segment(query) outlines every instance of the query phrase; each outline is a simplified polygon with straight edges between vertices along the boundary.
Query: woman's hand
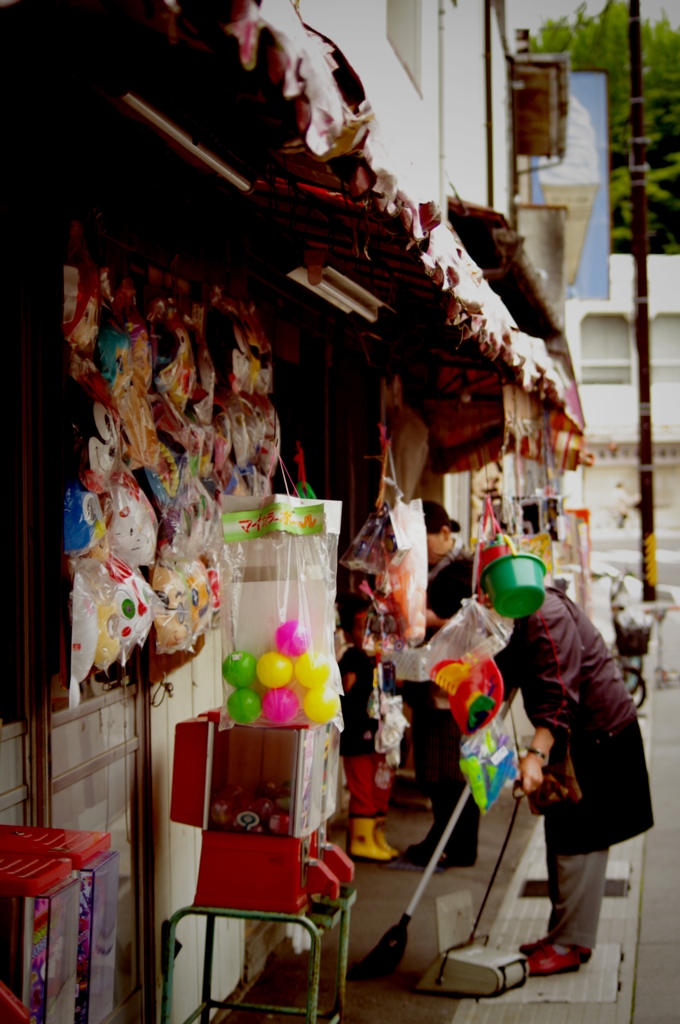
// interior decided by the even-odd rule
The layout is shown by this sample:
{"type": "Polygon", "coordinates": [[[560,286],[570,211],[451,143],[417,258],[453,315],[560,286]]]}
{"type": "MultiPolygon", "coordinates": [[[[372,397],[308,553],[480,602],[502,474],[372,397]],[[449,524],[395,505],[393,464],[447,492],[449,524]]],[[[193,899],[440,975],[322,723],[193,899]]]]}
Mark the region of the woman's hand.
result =
{"type": "Polygon", "coordinates": [[[543,781],[543,773],[541,760],[536,754],[528,754],[520,760],[520,768],[522,784],[522,788],[527,795],[537,791],[541,788],[543,781]]]}

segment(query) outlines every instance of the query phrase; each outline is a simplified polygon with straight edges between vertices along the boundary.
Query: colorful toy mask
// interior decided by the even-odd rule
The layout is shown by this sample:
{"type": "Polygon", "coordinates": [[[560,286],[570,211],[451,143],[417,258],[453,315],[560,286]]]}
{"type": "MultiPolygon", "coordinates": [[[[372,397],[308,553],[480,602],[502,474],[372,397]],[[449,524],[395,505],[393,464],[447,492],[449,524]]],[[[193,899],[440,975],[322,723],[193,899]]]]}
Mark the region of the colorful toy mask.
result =
{"type": "Polygon", "coordinates": [[[149,501],[132,474],[125,472],[113,476],[109,490],[109,513],[108,524],[110,547],[113,554],[131,566],[150,565],[155,556],[158,525],[155,513],[149,501]]]}
{"type": "Polygon", "coordinates": [[[155,593],[161,602],[164,610],[155,614],[154,621],[156,634],[157,652],[165,654],[169,654],[179,650],[187,650],[192,643],[190,604],[191,600],[184,577],[172,567],[158,562],[153,570],[152,585],[155,593]]]}
{"type": "Polygon", "coordinates": [[[134,284],[130,278],[125,278],[115,293],[114,304],[114,309],[121,320],[124,324],[130,338],[131,357],[133,374],[133,386],[140,396],[145,394],[151,389],[153,363],[151,351],[151,344],[145,322],[137,307],[134,284]]]}
{"type": "Polygon", "coordinates": [[[111,311],[104,305],[102,313],[102,322],[99,329],[96,350],[96,361],[116,403],[118,403],[132,382],[132,363],[130,349],[130,338],[126,331],[117,324],[111,311]]]}
{"type": "Polygon", "coordinates": [[[118,558],[111,558],[107,564],[108,571],[115,584],[115,599],[118,617],[118,635],[121,647],[120,658],[122,665],[126,663],[135,645],[142,646],[145,642],[154,620],[154,614],[161,611],[162,605],[151,587],[138,572],[132,570],[118,558]]]}
{"type": "Polygon", "coordinates": [[[81,554],[92,549],[105,536],[106,528],[99,499],[97,495],[85,489],[77,478],[67,481],[64,498],[64,550],[67,555],[81,554]]]}
{"type": "Polygon", "coordinates": [[[93,666],[106,671],[118,655],[121,646],[118,637],[118,614],[115,599],[114,584],[103,565],[93,559],[80,559],[74,576],[72,598],[71,694],[71,704],[76,707],[79,702],[79,683],[86,678],[93,666]]]}
{"type": "Polygon", "coordinates": [[[154,371],[154,381],[159,394],[165,394],[182,412],[196,387],[196,372],[190,338],[188,330],[174,310],[161,300],[156,300],[149,314],[149,318],[152,328],[151,336],[154,371]]]}
{"type": "Polygon", "coordinates": [[[183,563],[182,567],[189,590],[191,602],[191,623],[193,639],[206,631],[210,627],[211,617],[211,589],[207,569],[201,560],[196,559],[187,563],[183,563]]]}

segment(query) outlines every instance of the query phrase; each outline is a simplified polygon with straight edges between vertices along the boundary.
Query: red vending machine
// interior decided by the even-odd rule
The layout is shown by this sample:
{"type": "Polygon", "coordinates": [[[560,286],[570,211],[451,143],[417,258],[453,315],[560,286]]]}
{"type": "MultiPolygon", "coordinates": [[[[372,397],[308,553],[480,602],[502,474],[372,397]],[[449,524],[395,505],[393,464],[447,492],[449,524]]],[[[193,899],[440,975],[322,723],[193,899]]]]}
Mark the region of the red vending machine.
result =
{"type": "Polygon", "coordinates": [[[340,848],[325,841],[325,823],[334,811],[340,735],[334,725],[282,727],[238,726],[220,731],[218,710],[178,724],[176,729],[170,819],[203,829],[202,849],[195,905],[297,913],[317,894],[337,899],[342,885],[353,880],[353,864],[340,848]]]}

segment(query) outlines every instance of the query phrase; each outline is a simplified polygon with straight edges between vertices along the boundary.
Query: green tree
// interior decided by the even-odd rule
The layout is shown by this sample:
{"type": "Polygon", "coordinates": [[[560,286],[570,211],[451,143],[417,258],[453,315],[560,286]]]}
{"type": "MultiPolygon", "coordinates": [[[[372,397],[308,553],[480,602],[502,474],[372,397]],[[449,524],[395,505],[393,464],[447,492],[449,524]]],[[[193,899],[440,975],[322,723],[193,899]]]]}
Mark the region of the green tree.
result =
{"type": "MultiPolygon", "coordinates": [[[[619,0],[609,0],[598,15],[591,17],[585,13],[586,4],[582,4],[571,19],[547,20],[532,43],[534,50],[545,52],[570,52],[573,70],[606,70],[609,78],[611,172],[610,188],[613,249],[617,252],[629,252],[631,239],[631,206],[629,164],[630,112],[630,70],[628,44],[628,4],[619,0]]],[[[647,194],[649,215],[650,249],[656,253],[680,253],[680,30],[674,30],[666,17],[654,24],[644,20],[642,31],[645,106],[645,134],[650,140],[647,155],[649,165],[647,194]]]]}

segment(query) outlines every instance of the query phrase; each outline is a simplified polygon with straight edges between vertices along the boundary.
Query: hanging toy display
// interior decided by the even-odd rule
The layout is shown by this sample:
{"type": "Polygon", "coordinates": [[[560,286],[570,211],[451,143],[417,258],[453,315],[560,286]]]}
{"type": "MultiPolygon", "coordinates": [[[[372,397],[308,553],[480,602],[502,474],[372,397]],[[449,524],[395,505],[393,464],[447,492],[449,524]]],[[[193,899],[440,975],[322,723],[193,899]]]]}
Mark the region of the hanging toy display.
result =
{"type": "Polygon", "coordinates": [[[338,503],[312,503],[282,496],[267,507],[250,511],[246,499],[222,499],[226,564],[231,578],[239,581],[226,603],[231,615],[221,617],[224,655],[223,672],[225,687],[224,724],[289,725],[324,724],[340,717],[339,678],[333,645],[334,595],[327,582],[335,577],[333,558],[339,526],[338,503]]]}

